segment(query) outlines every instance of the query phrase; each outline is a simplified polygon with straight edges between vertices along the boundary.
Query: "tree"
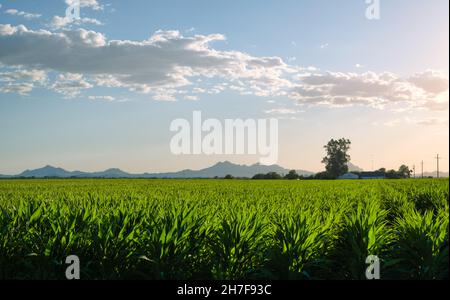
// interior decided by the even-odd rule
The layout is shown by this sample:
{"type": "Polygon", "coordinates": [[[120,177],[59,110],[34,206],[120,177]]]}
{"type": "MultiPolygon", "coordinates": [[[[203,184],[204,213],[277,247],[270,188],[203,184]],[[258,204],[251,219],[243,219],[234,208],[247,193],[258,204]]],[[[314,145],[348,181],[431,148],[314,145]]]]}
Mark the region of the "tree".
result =
{"type": "Polygon", "coordinates": [[[271,173],[263,174],[257,174],[251,179],[260,180],[275,180],[282,179],[282,176],[275,172],[269,172],[271,173]]]}
{"type": "Polygon", "coordinates": [[[401,165],[398,171],[398,174],[400,178],[410,178],[411,176],[412,171],[410,170],[408,166],[404,165],[401,165]]]}
{"type": "Polygon", "coordinates": [[[408,166],[404,165],[401,165],[398,171],[392,170],[387,171],[386,174],[386,178],[391,179],[401,179],[410,178],[411,176],[412,171],[410,170],[408,166]]]}
{"type": "Polygon", "coordinates": [[[327,143],[324,147],[327,153],[327,156],[323,158],[322,163],[326,164],[326,172],[328,176],[335,179],[344,174],[348,172],[348,162],[350,161],[350,157],[347,152],[349,151],[351,143],[349,139],[341,138],[343,139],[335,140],[333,139],[327,143]]]}
{"type": "Polygon", "coordinates": [[[386,168],[380,168],[378,171],[378,172],[385,173],[386,173],[386,168]]]}
{"type": "Polygon", "coordinates": [[[328,172],[327,172],[320,172],[318,173],[317,173],[310,179],[323,180],[336,179],[331,177],[330,176],[328,172]]]}
{"type": "Polygon", "coordinates": [[[285,177],[285,179],[292,180],[296,180],[300,178],[298,174],[295,170],[291,170],[285,177]]]}
{"type": "Polygon", "coordinates": [[[279,174],[275,172],[269,172],[268,174],[267,172],[266,179],[276,180],[281,179],[282,179],[282,176],[279,174]]]}
{"type": "Polygon", "coordinates": [[[228,174],[229,175],[227,175],[223,178],[229,180],[230,180],[235,178],[233,176],[228,174]]]}
{"type": "Polygon", "coordinates": [[[399,179],[398,173],[394,170],[390,170],[386,172],[386,178],[391,179],[399,179]]]}

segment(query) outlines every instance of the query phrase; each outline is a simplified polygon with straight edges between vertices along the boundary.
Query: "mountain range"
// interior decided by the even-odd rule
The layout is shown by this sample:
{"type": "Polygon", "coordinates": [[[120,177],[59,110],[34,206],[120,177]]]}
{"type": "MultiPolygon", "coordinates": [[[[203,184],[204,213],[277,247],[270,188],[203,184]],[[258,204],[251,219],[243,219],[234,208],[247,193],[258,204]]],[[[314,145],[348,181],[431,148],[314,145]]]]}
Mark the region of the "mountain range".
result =
{"type": "MultiPolygon", "coordinates": [[[[205,178],[224,177],[227,175],[231,175],[235,177],[244,177],[251,178],[256,174],[274,172],[281,174],[287,174],[290,170],[277,165],[265,166],[267,165],[256,164],[248,166],[246,165],[239,165],[227,161],[223,162],[220,162],[210,167],[199,170],[183,170],[178,172],[162,173],[151,173],[133,174],[125,172],[119,169],[110,169],[100,172],[68,171],[64,169],[51,166],[45,166],[45,167],[33,170],[27,170],[17,175],[12,176],[0,175],[0,178],[81,178],[205,178]]],[[[312,175],[315,173],[303,170],[297,170],[298,174],[306,176],[312,175]]]]}
{"type": "MultiPolygon", "coordinates": [[[[101,172],[68,171],[64,169],[51,166],[47,166],[33,170],[27,170],[17,175],[0,175],[0,178],[172,178],[176,179],[189,178],[205,178],[224,177],[227,175],[231,175],[235,177],[250,178],[257,174],[265,174],[271,172],[275,172],[282,175],[286,174],[292,169],[287,169],[277,165],[268,166],[259,164],[247,165],[240,165],[226,161],[220,162],[210,167],[199,170],[183,170],[178,172],[162,173],[153,173],[131,174],[116,168],[109,169],[101,172]]],[[[299,175],[307,176],[314,175],[314,172],[303,170],[296,170],[299,175]]],[[[349,170],[355,172],[359,172],[364,170],[353,164],[349,163],[349,170]]],[[[435,177],[437,172],[428,172],[423,174],[426,177],[435,177]]],[[[440,177],[449,177],[448,172],[442,172],[440,177]]]]}

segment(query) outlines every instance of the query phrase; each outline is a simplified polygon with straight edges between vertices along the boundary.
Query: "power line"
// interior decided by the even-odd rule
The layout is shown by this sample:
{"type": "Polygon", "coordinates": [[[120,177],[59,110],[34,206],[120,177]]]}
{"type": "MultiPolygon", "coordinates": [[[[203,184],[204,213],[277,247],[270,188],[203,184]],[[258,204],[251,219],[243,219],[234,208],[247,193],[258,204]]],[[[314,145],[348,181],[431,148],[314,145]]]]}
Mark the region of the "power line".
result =
{"type": "Polygon", "coordinates": [[[423,180],[424,176],[424,162],[422,159],[421,164],[421,177],[423,180]]]}
{"type": "Polygon", "coordinates": [[[437,178],[440,178],[439,165],[439,161],[442,159],[439,155],[438,153],[437,156],[435,158],[437,162],[437,178]]]}

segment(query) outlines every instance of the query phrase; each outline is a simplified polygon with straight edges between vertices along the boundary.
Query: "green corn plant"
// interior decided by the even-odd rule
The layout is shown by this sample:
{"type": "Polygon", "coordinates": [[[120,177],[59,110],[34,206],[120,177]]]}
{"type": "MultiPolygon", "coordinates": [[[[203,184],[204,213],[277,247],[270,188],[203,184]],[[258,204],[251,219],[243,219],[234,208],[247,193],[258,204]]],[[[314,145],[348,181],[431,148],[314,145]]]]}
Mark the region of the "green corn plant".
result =
{"type": "Polygon", "coordinates": [[[136,276],[148,279],[188,279],[194,277],[199,270],[196,266],[202,260],[201,251],[205,240],[206,232],[202,227],[204,218],[195,214],[195,208],[189,208],[175,207],[167,213],[155,219],[147,219],[146,227],[148,228],[143,238],[141,248],[143,253],[139,258],[139,266],[136,272],[136,276]]]}
{"type": "Polygon", "coordinates": [[[389,273],[390,278],[405,279],[425,279],[429,280],[438,279],[449,279],[449,228],[448,206],[447,209],[441,209],[436,217],[434,215],[432,211],[428,211],[423,214],[413,208],[402,218],[397,221],[396,232],[397,237],[390,258],[391,259],[389,273]]]}
{"type": "Polygon", "coordinates": [[[448,193],[448,189],[444,190],[441,189],[436,186],[431,186],[424,189],[415,189],[411,191],[409,196],[414,204],[416,209],[423,214],[428,211],[433,211],[435,214],[441,208],[445,207],[445,205],[448,205],[449,194],[448,193]]]}
{"type": "Polygon", "coordinates": [[[249,278],[260,270],[263,264],[264,240],[266,237],[266,227],[260,216],[254,213],[249,212],[244,215],[243,213],[232,213],[228,218],[224,218],[218,225],[210,237],[209,245],[213,254],[212,259],[212,274],[215,279],[244,279],[249,278]]]}
{"type": "Polygon", "coordinates": [[[386,217],[388,212],[379,207],[379,203],[374,199],[368,198],[363,202],[359,203],[356,210],[345,216],[345,221],[343,225],[336,244],[333,257],[334,265],[333,271],[335,279],[347,279],[364,280],[367,267],[366,260],[369,255],[376,255],[383,262],[384,256],[388,250],[393,238],[391,229],[387,225],[386,217]]]}
{"type": "Polygon", "coordinates": [[[268,267],[275,278],[282,279],[313,279],[314,271],[318,272],[318,269],[327,269],[327,262],[325,258],[333,242],[333,223],[337,218],[336,214],[329,214],[323,222],[319,211],[302,211],[295,215],[287,217],[279,221],[275,221],[275,228],[273,234],[274,246],[269,251],[269,258],[268,267]]]}

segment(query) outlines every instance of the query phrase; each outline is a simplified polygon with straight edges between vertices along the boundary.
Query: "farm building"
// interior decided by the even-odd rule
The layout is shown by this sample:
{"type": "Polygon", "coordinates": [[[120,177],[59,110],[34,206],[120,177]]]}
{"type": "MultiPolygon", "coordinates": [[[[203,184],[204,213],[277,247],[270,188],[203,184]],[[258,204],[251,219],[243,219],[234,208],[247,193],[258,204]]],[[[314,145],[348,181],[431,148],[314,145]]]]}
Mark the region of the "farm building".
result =
{"type": "Polygon", "coordinates": [[[353,173],[347,173],[339,177],[339,179],[348,179],[346,180],[353,179],[359,179],[359,176],[353,173]]]}
{"type": "Polygon", "coordinates": [[[380,172],[374,171],[376,172],[361,172],[360,174],[360,178],[363,179],[385,179],[386,177],[385,173],[381,172],[380,172]]]}

